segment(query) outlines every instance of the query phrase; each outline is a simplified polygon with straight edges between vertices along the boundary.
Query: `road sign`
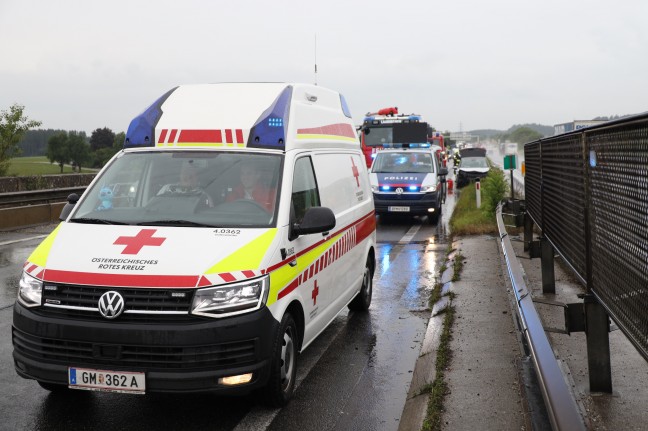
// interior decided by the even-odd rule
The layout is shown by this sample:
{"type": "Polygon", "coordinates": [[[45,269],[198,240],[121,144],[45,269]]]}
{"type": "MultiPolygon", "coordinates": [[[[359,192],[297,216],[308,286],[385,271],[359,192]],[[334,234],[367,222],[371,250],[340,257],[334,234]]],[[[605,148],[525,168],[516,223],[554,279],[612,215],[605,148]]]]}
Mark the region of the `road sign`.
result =
{"type": "Polygon", "coordinates": [[[507,170],[516,169],[516,156],[514,155],[506,155],[503,162],[504,166],[504,170],[507,170]]]}

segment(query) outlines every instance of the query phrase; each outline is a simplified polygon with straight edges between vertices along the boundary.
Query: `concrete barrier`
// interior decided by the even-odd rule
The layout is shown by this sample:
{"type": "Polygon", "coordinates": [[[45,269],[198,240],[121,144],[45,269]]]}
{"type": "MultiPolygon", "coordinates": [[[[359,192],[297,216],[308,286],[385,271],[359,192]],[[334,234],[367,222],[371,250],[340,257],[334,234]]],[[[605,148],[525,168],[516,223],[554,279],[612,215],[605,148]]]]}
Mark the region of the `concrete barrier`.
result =
{"type": "Polygon", "coordinates": [[[60,214],[66,202],[53,203],[27,206],[10,208],[0,209],[0,230],[14,230],[20,228],[49,223],[58,221],[60,214]]]}

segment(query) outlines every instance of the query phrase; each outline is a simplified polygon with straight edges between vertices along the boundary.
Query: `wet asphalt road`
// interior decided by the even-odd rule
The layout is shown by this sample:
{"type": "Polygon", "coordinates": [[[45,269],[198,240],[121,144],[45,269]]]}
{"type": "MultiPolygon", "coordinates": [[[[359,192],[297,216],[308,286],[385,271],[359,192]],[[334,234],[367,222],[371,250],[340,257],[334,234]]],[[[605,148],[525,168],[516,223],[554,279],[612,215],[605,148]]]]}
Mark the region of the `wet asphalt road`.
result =
{"type": "Polygon", "coordinates": [[[352,313],[344,310],[308,349],[300,355],[298,365],[298,386],[293,400],[284,409],[269,409],[260,405],[254,397],[225,398],[208,395],[125,395],[71,390],[63,394],[50,394],[31,381],[18,377],[13,368],[11,338],[12,307],[22,264],[40,240],[39,236],[47,233],[55,226],[48,226],[17,232],[0,233],[0,387],[4,393],[0,398],[0,430],[340,430],[397,430],[415,362],[421,346],[430,312],[427,306],[428,292],[433,286],[447,249],[446,235],[448,218],[454,206],[454,197],[449,194],[442,219],[437,226],[428,224],[426,219],[397,218],[378,221],[377,263],[372,304],[368,313],[352,313]]]}

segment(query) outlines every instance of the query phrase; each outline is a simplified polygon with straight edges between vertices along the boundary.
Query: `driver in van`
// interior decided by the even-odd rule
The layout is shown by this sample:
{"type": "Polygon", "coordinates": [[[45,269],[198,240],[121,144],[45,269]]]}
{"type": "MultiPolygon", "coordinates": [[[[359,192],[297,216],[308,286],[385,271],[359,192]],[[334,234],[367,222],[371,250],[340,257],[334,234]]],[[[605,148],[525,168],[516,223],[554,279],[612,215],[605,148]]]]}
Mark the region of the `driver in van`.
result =
{"type": "Polygon", "coordinates": [[[276,194],[276,190],[268,187],[260,181],[261,176],[261,172],[258,167],[251,163],[243,163],[240,169],[240,182],[227,196],[226,201],[231,202],[239,200],[253,200],[271,214],[274,210],[274,206],[276,194]]]}
{"type": "Polygon", "coordinates": [[[189,160],[182,163],[179,175],[179,182],[176,184],[168,184],[161,188],[157,195],[163,195],[168,193],[175,194],[199,195],[200,199],[199,204],[200,208],[214,207],[213,199],[204,191],[200,182],[198,174],[198,168],[194,162],[194,160],[189,160]]]}

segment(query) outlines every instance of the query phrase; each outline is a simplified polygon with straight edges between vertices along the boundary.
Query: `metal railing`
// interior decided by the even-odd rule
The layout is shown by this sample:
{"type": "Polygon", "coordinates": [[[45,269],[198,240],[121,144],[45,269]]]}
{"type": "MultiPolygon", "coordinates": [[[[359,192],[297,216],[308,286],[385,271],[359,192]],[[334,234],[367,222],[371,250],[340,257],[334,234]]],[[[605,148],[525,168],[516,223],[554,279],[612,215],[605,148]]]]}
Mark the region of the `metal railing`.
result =
{"type": "Polygon", "coordinates": [[[525,192],[527,213],[541,230],[543,235],[571,267],[589,293],[594,296],[641,354],[648,360],[648,113],[525,144],[526,175],[525,180],[525,192]]]}
{"type": "Polygon", "coordinates": [[[506,231],[502,216],[502,205],[497,208],[497,221],[501,244],[507,265],[509,276],[516,299],[518,315],[522,326],[523,333],[530,351],[549,418],[553,430],[585,430],[585,426],[576,403],[564,378],[533,302],[532,295],[525,282],[523,273],[506,231]]]}

